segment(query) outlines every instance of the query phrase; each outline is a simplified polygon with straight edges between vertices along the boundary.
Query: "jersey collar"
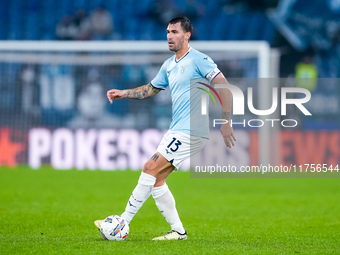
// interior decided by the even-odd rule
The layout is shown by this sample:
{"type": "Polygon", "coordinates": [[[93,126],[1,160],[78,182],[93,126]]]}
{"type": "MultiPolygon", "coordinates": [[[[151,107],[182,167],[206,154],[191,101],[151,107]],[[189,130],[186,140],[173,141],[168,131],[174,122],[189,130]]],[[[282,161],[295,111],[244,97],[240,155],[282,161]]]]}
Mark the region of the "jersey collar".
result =
{"type": "Polygon", "coordinates": [[[183,59],[187,54],[188,56],[189,51],[190,53],[191,48],[189,45],[189,48],[187,52],[179,59],[177,61],[176,55],[175,58],[175,62],[177,63],[183,59]]]}

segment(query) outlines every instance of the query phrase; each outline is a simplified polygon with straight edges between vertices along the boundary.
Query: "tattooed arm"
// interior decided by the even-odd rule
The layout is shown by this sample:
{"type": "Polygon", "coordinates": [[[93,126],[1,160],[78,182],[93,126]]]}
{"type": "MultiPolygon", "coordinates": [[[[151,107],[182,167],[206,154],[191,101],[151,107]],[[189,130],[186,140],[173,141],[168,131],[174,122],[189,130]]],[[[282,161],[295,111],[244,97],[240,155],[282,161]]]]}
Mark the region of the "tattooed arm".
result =
{"type": "Polygon", "coordinates": [[[113,100],[124,98],[135,99],[144,99],[146,98],[155,96],[161,89],[160,89],[153,87],[149,82],[149,84],[138,87],[133,89],[121,90],[113,89],[108,91],[107,94],[108,99],[112,104],[113,100]]]}
{"type": "MultiPolygon", "coordinates": [[[[225,142],[226,146],[230,148],[234,145],[234,141],[236,141],[236,139],[234,135],[232,126],[230,124],[231,110],[232,100],[232,96],[230,90],[225,88],[221,88],[220,91],[219,89],[222,103],[222,119],[229,121],[225,124],[221,125],[221,129],[220,130],[225,142]]],[[[214,78],[213,83],[216,84],[226,84],[228,83],[222,73],[220,73],[214,78]]]]}

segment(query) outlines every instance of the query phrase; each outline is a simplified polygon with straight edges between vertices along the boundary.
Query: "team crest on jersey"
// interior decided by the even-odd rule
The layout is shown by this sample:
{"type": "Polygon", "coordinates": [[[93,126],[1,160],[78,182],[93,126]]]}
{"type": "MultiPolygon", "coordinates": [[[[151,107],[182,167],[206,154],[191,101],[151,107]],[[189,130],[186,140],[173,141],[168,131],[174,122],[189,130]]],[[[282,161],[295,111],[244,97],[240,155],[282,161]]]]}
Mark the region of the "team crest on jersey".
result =
{"type": "Polygon", "coordinates": [[[181,74],[183,74],[185,70],[185,68],[189,65],[183,65],[185,66],[180,66],[181,70],[181,74]]]}

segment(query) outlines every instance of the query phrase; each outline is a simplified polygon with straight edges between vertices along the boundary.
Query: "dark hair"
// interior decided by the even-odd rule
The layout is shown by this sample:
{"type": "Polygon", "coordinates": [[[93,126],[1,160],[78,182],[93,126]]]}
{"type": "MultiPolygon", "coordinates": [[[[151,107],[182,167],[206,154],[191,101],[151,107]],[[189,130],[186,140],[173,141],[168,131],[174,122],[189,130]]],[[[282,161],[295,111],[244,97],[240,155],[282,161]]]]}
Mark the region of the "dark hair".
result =
{"type": "Polygon", "coordinates": [[[179,22],[181,23],[181,25],[182,29],[186,32],[188,32],[192,33],[193,29],[193,26],[190,20],[186,17],[179,16],[179,17],[174,18],[171,20],[170,20],[169,24],[175,24],[179,22]]]}

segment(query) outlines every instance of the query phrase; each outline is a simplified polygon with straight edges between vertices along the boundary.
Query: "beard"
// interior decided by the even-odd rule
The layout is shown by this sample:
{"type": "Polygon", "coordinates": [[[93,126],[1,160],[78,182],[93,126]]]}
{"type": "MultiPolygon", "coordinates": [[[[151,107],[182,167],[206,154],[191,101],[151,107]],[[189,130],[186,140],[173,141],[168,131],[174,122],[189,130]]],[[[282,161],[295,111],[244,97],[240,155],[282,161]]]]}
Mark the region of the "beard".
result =
{"type": "Polygon", "coordinates": [[[175,52],[179,51],[183,46],[184,42],[184,39],[182,40],[177,43],[171,44],[173,45],[167,45],[169,46],[169,50],[175,52]]]}
{"type": "Polygon", "coordinates": [[[177,52],[180,48],[178,47],[172,47],[170,48],[169,46],[169,50],[173,52],[177,52]]]}

